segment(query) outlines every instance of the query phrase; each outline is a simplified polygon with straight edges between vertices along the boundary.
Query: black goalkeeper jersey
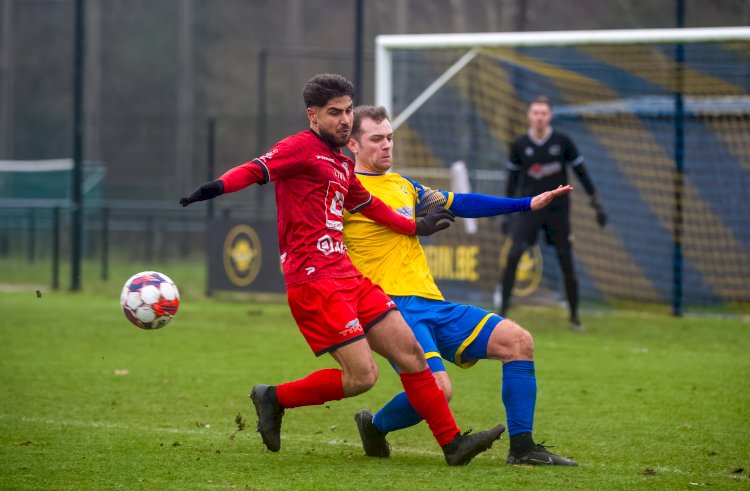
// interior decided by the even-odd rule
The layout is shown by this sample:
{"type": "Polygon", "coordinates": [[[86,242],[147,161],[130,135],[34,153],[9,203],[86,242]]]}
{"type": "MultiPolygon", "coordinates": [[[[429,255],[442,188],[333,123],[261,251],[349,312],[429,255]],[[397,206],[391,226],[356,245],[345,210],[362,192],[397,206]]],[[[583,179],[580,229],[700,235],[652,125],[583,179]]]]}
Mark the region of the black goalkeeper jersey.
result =
{"type": "MultiPolygon", "coordinates": [[[[554,130],[550,127],[548,134],[541,141],[535,138],[528,133],[520,137],[511,145],[509,159],[507,166],[509,171],[508,197],[523,196],[533,196],[556,188],[560,185],[568,184],[567,170],[569,166],[573,167],[580,166],[583,162],[583,158],[570,138],[564,134],[554,130]]],[[[565,195],[556,199],[556,205],[561,206],[569,206],[569,196],[565,195]]]]}

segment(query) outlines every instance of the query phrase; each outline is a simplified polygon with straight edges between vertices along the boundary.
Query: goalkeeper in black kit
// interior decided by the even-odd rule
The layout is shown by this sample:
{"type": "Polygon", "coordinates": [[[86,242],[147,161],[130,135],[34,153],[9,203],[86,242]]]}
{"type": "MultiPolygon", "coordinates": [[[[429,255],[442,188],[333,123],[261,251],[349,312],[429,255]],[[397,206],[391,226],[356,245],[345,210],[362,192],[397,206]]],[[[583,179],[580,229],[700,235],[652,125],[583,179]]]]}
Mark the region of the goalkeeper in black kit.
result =
{"type": "MultiPolygon", "coordinates": [[[[542,96],[533,100],[528,108],[529,131],[512,143],[508,164],[507,197],[535,195],[568,183],[567,170],[571,167],[589,196],[591,205],[596,211],[596,219],[601,228],[606,225],[607,217],[599,197],[583,163],[583,157],[569,137],[551,127],[552,109],[549,100],[542,96]]],[[[512,241],[499,287],[495,295],[494,302],[502,317],[506,317],[510,304],[518,263],[526,248],[535,244],[540,228],[544,230],[546,241],[555,247],[558,260],[564,277],[565,289],[570,311],[571,330],[578,331],[583,329],[578,313],[578,285],[572,253],[572,234],[570,222],[570,197],[566,195],[557,199],[549,206],[537,213],[507,219],[503,224],[504,232],[508,234],[512,241]]]]}

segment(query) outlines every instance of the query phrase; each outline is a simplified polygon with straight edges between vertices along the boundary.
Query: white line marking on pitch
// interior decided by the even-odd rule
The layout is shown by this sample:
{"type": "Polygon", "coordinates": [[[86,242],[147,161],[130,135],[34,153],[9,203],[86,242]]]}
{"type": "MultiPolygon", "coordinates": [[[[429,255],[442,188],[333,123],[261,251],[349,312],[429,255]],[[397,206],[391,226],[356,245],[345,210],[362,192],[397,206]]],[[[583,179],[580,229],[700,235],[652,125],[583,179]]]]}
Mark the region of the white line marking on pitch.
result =
{"type": "MultiPolygon", "coordinates": [[[[20,422],[49,425],[58,425],[91,428],[137,431],[146,433],[199,434],[209,431],[222,431],[215,428],[198,429],[182,428],[167,428],[136,426],[123,424],[76,420],[58,420],[46,418],[28,417],[18,417],[0,413],[0,419],[22,421],[20,422]]],[[[340,447],[361,448],[361,444],[337,439],[326,440],[294,435],[282,435],[282,439],[289,442],[308,444],[323,444],[340,447]]],[[[442,452],[412,448],[400,448],[392,450],[396,453],[431,456],[442,456],[442,452]]],[[[252,435],[255,431],[249,431],[252,435]]]]}

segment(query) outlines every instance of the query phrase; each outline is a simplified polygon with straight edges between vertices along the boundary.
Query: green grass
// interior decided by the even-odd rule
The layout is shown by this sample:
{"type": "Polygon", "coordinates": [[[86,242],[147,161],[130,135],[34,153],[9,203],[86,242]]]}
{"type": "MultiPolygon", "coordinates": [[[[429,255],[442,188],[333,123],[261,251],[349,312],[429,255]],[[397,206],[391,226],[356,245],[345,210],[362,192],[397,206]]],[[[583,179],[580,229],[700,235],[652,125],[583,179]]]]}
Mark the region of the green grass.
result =
{"type": "MultiPolygon", "coordinates": [[[[539,390],[534,435],[582,464],[577,468],[506,467],[507,438],[464,468],[448,468],[425,424],[389,435],[394,451],[390,460],[364,458],[352,416],[362,407],[379,408],[399,389],[397,378],[381,359],[381,378],[373,390],[356,398],[286,412],[280,453],[267,452],[254,430],[255,416],[247,394],[255,383],[276,383],[302,377],[314,369],[334,365],[331,357],[314,358],[284,305],[206,300],[188,290],[176,320],[160,331],[141,331],[127,323],[118,308],[119,281],[89,286],[84,294],[45,292],[39,299],[30,291],[0,293],[0,489],[395,489],[691,489],[699,485],[719,489],[750,489],[750,324],[738,318],[704,317],[674,318],[651,312],[615,311],[584,315],[587,331],[577,335],[567,331],[564,312],[553,308],[520,308],[513,312],[520,323],[534,332],[539,390]]],[[[506,420],[500,399],[501,372],[499,363],[485,361],[468,370],[449,368],[455,386],[452,407],[460,427],[482,429],[506,420]]],[[[174,278],[181,287],[182,271],[174,278]]]]}
{"type": "MultiPolygon", "coordinates": [[[[130,261],[121,256],[108,264],[107,278],[103,280],[101,259],[83,260],[81,268],[81,283],[84,291],[91,293],[115,289],[118,291],[130,276],[140,271],[157,270],[165,273],[181,286],[181,293],[194,297],[202,297],[205,291],[206,281],[206,264],[196,260],[180,260],[148,262],[144,261],[130,261]]],[[[52,290],[52,263],[49,257],[41,258],[29,263],[26,257],[14,256],[0,257],[0,290],[30,290],[39,289],[44,292],[52,290]]],[[[66,256],[59,266],[58,291],[68,291],[71,286],[71,266],[66,256]]]]}

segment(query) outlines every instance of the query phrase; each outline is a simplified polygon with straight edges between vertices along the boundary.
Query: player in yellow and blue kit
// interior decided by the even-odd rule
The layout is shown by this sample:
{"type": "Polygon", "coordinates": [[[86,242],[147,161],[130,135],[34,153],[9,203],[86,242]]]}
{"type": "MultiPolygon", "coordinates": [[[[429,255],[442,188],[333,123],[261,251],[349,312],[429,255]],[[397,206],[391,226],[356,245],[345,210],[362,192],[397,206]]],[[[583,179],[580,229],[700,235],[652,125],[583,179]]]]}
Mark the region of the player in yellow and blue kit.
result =
{"type": "MultiPolygon", "coordinates": [[[[502,399],[506,410],[510,447],[507,463],[514,464],[578,465],[573,460],[553,454],[532,439],[536,395],[536,383],[531,334],[514,322],[480,308],[445,301],[430,272],[424,252],[417,238],[397,234],[358,214],[345,214],[344,241],[352,261],[361,272],[383,288],[396,304],[422,346],[430,368],[447,399],[451,399],[452,389],[443,358],[465,369],[482,359],[500,360],[503,365],[502,399]]],[[[361,106],[356,108],[349,148],[355,155],[355,173],[366,188],[399,213],[412,219],[443,207],[460,217],[484,217],[543,208],[558,196],[571,192],[573,187],[565,186],[531,197],[515,199],[468,193],[460,194],[431,189],[398,174],[391,173],[393,132],[387,113],[383,107],[361,106]]],[[[421,419],[402,391],[375,414],[367,410],[360,411],[355,417],[366,454],[377,457],[389,457],[390,447],[385,437],[387,433],[417,424],[421,419]]]]}

